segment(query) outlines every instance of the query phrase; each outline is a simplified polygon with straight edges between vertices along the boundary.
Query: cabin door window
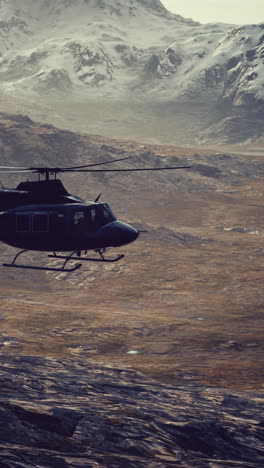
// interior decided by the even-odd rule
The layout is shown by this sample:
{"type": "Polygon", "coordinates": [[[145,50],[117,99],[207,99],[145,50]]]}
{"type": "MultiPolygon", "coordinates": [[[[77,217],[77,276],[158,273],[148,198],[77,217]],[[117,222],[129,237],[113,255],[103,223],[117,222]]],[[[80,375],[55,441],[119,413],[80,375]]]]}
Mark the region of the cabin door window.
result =
{"type": "Polygon", "coordinates": [[[32,228],[33,232],[48,232],[49,230],[49,218],[47,214],[35,214],[37,215],[33,215],[33,224],[32,228]]]}
{"type": "Polygon", "coordinates": [[[22,215],[22,214],[16,216],[16,228],[17,232],[29,232],[31,229],[30,216],[28,215],[22,215]]]}

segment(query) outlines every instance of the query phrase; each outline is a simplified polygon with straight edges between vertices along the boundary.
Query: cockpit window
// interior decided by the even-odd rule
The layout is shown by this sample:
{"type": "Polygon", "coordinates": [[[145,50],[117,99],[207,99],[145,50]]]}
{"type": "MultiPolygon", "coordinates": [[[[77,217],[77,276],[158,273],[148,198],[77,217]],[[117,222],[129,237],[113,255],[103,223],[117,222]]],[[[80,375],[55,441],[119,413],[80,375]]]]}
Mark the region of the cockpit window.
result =
{"type": "Polygon", "coordinates": [[[93,231],[99,229],[106,224],[116,220],[116,218],[111,209],[109,205],[107,203],[103,204],[94,205],[85,208],[81,211],[76,211],[73,215],[73,222],[75,227],[79,228],[93,231]]]}
{"type": "Polygon", "coordinates": [[[99,228],[106,224],[115,220],[116,219],[112,212],[110,208],[107,204],[101,204],[99,205],[95,205],[89,208],[87,208],[86,215],[87,219],[90,223],[93,228],[99,228]]]}
{"type": "Polygon", "coordinates": [[[109,219],[111,218],[111,221],[115,221],[117,219],[112,210],[109,204],[108,203],[104,203],[103,206],[105,211],[108,213],[109,219]]]}

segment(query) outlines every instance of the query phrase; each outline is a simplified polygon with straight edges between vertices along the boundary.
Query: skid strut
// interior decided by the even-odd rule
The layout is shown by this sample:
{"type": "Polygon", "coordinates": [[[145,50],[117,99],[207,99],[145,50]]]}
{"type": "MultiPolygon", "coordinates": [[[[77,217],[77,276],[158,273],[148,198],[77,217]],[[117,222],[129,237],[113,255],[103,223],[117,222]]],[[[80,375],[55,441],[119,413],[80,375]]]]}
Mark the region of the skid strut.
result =
{"type": "MultiPolygon", "coordinates": [[[[69,260],[76,260],[98,262],[114,263],[120,260],[125,256],[121,254],[114,258],[110,259],[106,259],[103,254],[107,250],[103,250],[99,249],[101,250],[95,250],[95,252],[99,254],[101,258],[96,258],[83,256],[82,257],[80,252],[74,252],[69,260]],[[75,255],[77,256],[72,256],[75,255]]],[[[59,255],[54,252],[54,253],[48,256],[51,258],[56,258],[65,259],[69,257],[63,255],[59,255]]]]}

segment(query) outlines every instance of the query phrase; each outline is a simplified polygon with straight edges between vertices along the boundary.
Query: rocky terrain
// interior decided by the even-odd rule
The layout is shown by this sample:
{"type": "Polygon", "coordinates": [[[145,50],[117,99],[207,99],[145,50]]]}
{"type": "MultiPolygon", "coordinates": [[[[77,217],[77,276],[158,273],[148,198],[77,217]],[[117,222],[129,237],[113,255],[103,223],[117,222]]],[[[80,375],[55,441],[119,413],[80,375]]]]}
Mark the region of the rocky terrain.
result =
{"type": "Polygon", "coordinates": [[[112,0],[59,0],[55,3],[48,0],[1,0],[0,5],[0,108],[9,112],[15,110],[69,129],[112,136],[148,138],[152,142],[191,144],[199,142],[235,143],[249,140],[258,141],[263,138],[263,101],[264,27],[262,23],[252,25],[202,24],[168,12],[160,0],[122,0],[117,3],[112,0]]]}
{"type": "MultiPolygon", "coordinates": [[[[81,134],[59,129],[49,124],[40,124],[23,115],[11,115],[0,113],[0,165],[48,165],[61,166],[85,164],[130,156],[131,160],[113,163],[113,167],[140,167],[168,165],[190,165],[192,169],[167,173],[131,174],[65,174],[62,181],[70,192],[89,200],[103,192],[102,199],[109,202],[119,218],[145,231],[135,243],[119,250],[126,257],[116,265],[87,264],[72,274],[37,272],[0,268],[0,352],[0,466],[4,468],[25,467],[157,467],[174,466],[210,468],[261,467],[263,462],[263,277],[263,149],[260,145],[241,153],[241,148],[183,148],[166,145],[143,144],[132,140],[108,139],[102,136],[81,134]]],[[[26,252],[26,262],[49,264],[46,253],[26,252]]],[[[1,175],[1,184],[6,187],[16,187],[25,176],[1,175]]],[[[0,243],[1,264],[11,259],[16,250],[0,243]]]]}
{"type": "Polygon", "coordinates": [[[49,468],[84,467],[104,468],[143,467],[157,468],[172,467],[226,468],[237,467],[245,468],[262,467],[264,462],[263,441],[263,395],[256,393],[188,385],[182,386],[171,386],[155,382],[132,370],[114,366],[101,366],[95,363],[88,365],[82,360],[23,357],[11,358],[1,356],[0,373],[0,463],[2,468],[29,467],[49,468]]]}
{"type": "MultiPolygon", "coordinates": [[[[145,231],[136,242],[119,251],[127,256],[116,265],[87,264],[71,275],[39,272],[24,272],[1,268],[2,347],[10,353],[79,356],[88,360],[96,357],[106,363],[118,362],[123,365],[132,365],[170,383],[174,382],[175,377],[189,380],[188,375],[195,375],[196,380],[213,384],[247,388],[259,388],[263,381],[262,364],[263,342],[261,330],[263,303],[263,157],[261,152],[245,156],[214,150],[196,150],[169,146],[143,145],[134,141],[109,140],[99,136],[81,135],[31,121],[28,117],[2,114],[0,122],[1,165],[79,165],[131,156],[127,161],[114,163],[113,167],[140,167],[168,165],[190,165],[192,169],[174,172],[148,173],[93,174],[63,175],[63,181],[69,192],[93,201],[101,191],[102,199],[109,202],[119,218],[145,231]]],[[[30,252],[24,255],[27,262],[46,264],[50,261],[45,254],[30,252]]],[[[6,187],[16,187],[22,177],[1,174],[1,182],[6,187]]],[[[6,263],[13,257],[15,250],[1,243],[1,261],[6,263]]]]}

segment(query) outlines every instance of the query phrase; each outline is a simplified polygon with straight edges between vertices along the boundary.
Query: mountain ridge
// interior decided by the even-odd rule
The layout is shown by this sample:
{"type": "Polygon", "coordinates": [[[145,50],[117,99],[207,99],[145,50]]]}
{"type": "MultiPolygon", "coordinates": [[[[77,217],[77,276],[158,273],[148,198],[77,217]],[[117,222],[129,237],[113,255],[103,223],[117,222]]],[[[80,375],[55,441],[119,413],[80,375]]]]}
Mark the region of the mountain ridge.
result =
{"type": "MultiPolygon", "coordinates": [[[[121,117],[117,116],[118,126],[128,119],[127,126],[131,128],[131,117],[127,106],[143,104],[146,109],[153,105],[161,107],[165,119],[174,119],[177,128],[177,116],[174,111],[170,116],[170,110],[174,105],[200,106],[201,119],[189,119],[195,130],[196,138],[210,138],[210,126],[218,123],[219,139],[230,141],[226,121],[227,116],[237,120],[237,108],[249,125],[249,138],[260,138],[258,121],[263,119],[264,90],[263,86],[264,62],[264,24],[235,26],[220,23],[203,25],[170,13],[159,0],[123,0],[119,2],[97,0],[61,0],[55,4],[47,0],[43,3],[27,1],[23,10],[17,0],[10,2],[0,2],[1,17],[0,28],[1,45],[0,50],[0,90],[2,94],[47,99],[58,98],[70,103],[80,101],[89,103],[94,99],[98,101],[98,106],[113,101],[113,115],[117,115],[114,102],[124,101],[121,117]],[[111,10],[113,14],[105,14],[111,10]]],[[[233,141],[241,141],[244,137],[238,126],[233,137],[233,141]]],[[[159,121],[163,117],[154,111],[154,117],[159,121]]],[[[169,135],[173,138],[173,129],[169,135]]]]}
{"type": "Polygon", "coordinates": [[[21,8],[21,1],[17,0],[9,0],[11,1],[2,0],[0,3],[0,8],[2,8],[2,16],[7,19],[11,13],[13,18],[26,16],[29,18],[37,20],[41,19],[50,18],[53,16],[53,20],[61,15],[66,17],[68,14],[77,13],[81,20],[86,18],[82,18],[84,13],[88,19],[89,15],[96,15],[96,12],[100,13],[104,12],[113,17],[136,17],[144,12],[148,12],[154,15],[161,16],[170,20],[176,20],[180,22],[195,23],[189,19],[185,19],[180,15],[173,14],[167,10],[160,0],[120,0],[117,2],[114,0],[59,0],[55,3],[49,0],[24,0],[24,4],[21,8]]]}

